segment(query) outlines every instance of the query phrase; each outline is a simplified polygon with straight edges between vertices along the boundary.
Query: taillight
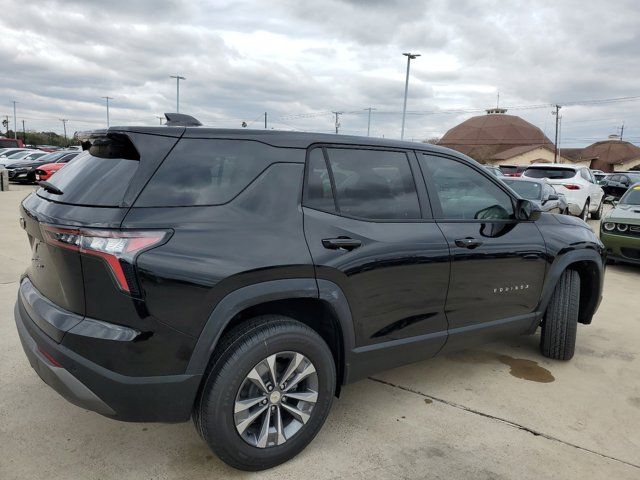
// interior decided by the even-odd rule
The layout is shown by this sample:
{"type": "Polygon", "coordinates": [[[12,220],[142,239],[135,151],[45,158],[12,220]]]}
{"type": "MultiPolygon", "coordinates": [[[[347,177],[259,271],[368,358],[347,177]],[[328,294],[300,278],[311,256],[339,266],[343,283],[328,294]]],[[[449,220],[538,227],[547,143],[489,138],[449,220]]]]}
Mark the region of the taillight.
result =
{"type": "Polygon", "coordinates": [[[571,190],[579,190],[581,187],[579,185],[573,184],[565,184],[563,185],[566,189],[571,190]]]}
{"type": "Polygon", "coordinates": [[[45,239],[48,244],[102,258],[108,266],[119,288],[128,293],[139,293],[132,277],[132,268],[136,255],[145,250],[158,245],[165,241],[170,232],[160,230],[142,231],[128,231],[66,228],[42,225],[45,239]]]}

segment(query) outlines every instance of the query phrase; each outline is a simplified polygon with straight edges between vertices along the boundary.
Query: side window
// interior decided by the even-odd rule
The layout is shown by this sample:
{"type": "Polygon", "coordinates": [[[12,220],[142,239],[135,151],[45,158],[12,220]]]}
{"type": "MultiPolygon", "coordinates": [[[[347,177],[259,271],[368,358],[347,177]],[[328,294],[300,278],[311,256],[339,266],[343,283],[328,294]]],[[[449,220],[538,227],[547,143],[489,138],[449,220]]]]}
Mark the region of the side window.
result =
{"type": "Polygon", "coordinates": [[[619,175],[613,175],[609,177],[608,180],[612,182],[619,182],[621,178],[621,176],[619,175]]]}
{"type": "Polygon", "coordinates": [[[335,184],[336,203],[340,214],[367,219],[384,220],[400,220],[419,219],[421,214],[414,180],[406,153],[375,150],[327,148],[329,162],[335,184]]]}
{"type": "Polygon", "coordinates": [[[442,211],[442,219],[452,220],[461,219],[469,220],[473,219],[502,220],[514,218],[514,210],[512,201],[510,196],[492,181],[471,167],[461,162],[446,158],[422,154],[419,158],[420,163],[426,175],[430,175],[436,190],[442,211]]]}
{"type": "Polygon", "coordinates": [[[589,182],[591,182],[592,181],[590,177],[589,172],[585,169],[581,169],[580,172],[581,177],[585,180],[589,182]]]}
{"type": "Polygon", "coordinates": [[[627,186],[630,185],[630,181],[628,177],[623,175],[622,174],[620,181],[622,184],[627,186]]]}
{"type": "Polygon", "coordinates": [[[311,208],[331,212],[335,212],[335,205],[331,185],[331,181],[323,153],[322,148],[314,148],[309,154],[307,169],[307,183],[305,191],[305,205],[311,208]]]}

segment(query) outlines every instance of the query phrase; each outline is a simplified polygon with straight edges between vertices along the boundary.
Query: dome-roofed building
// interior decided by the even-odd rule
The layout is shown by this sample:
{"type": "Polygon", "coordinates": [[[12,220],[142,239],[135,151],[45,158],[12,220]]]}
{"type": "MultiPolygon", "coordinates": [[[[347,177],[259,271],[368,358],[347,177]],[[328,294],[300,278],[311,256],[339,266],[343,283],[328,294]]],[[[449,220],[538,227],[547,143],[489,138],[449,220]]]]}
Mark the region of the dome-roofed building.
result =
{"type": "MultiPolygon", "coordinates": [[[[438,144],[458,151],[467,155],[481,163],[487,164],[528,165],[532,163],[547,162],[554,162],[554,144],[538,127],[517,116],[506,114],[507,109],[495,108],[487,110],[487,114],[473,117],[450,129],[440,140],[438,144]]],[[[559,162],[573,162],[570,158],[558,157],[559,162]]]]}
{"type": "Polygon", "coordinates": [[[600,141],[582,149],[581,154],[581,160],[587,160],[591,162],[591,168],[601,170],[604,172],[623,171],[633,169],[640,170],[640,147],[626,141],[622,140],[616,135],[611,135],[608,140],[600,141]]]}

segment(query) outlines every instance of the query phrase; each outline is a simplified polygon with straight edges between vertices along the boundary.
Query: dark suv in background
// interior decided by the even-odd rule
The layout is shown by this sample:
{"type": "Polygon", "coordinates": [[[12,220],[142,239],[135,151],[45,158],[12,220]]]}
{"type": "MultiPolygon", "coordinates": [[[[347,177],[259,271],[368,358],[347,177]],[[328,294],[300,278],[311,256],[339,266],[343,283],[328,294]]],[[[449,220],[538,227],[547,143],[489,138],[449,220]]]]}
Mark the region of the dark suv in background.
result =
{"type": "Polygon", "coordinates": [[[190,116],[168,114],[165,127],[115,127],[83,136],[89,154],[79,156],[22,202],[20,219],[32,248],[32,262],[21,281],[14,315],[26,355],[41,378],[71,402],[110,417],[130,421],[182,422],[192,417],[199,433],[222,460],[240,469],[257,470],[275,466],[300,452],[319,431],[341,386],[379,371],[485,341],[505,333],[533,333],[542,325],[540,348],[545,357],[567,360],[573,356],[577,323],[589,324],[600,301],[603,278],[603,245],[583,221],[565,216],[542,213],[474,161],[451,150],[427,144],[322,134],[199,128],[190,116]]]}

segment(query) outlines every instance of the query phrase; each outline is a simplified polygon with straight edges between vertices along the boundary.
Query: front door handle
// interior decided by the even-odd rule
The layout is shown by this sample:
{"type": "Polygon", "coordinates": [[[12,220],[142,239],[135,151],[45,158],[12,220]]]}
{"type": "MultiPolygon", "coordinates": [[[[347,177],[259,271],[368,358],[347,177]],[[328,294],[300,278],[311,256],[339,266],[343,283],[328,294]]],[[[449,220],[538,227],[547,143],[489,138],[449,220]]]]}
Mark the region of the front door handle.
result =
{"type": "Polygon", "coordinates": [[[473,237],[466,237],[464,238],[460,238],[455,240],[456,247],[457,246],[463,248],[471,249],[475,249],[476,247],[481,246],[483,242],[478,240],[473,237]]]}
{"type": "Polygon", "coordinates": [[[360,240],[354,239],[347,237],[339,237],[337,238],[333,238],[323,239],[322,242],[323,246],[328,249],[339,249],[352,250],[361,246],[362,242],[360,240]]]}

